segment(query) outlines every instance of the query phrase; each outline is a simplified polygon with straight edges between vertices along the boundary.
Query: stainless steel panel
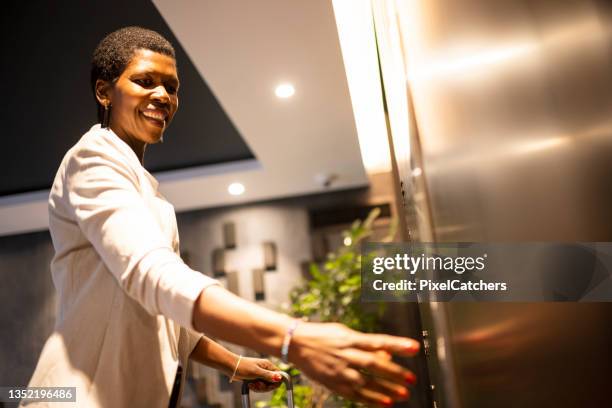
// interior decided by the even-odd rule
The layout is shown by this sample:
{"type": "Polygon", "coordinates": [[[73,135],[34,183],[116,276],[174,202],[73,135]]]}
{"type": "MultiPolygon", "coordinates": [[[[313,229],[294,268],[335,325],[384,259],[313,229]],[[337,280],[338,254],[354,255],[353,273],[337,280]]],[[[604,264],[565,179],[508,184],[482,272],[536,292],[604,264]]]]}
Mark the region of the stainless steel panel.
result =
{"type": "MultiPolygon", "coordinates": [[[[396,23],[407,81],[406,96],[410,126],[408,134],[393,133],[400,176],[406,196],[407,225],[415,240],[507,242],[552,241],[612,241],[612,53],[610,4],[603,1],[532,1],[440,0],[418,1],[373,1],[388,12],[386,21],[379,16],[375,21],[390,30],[396,23]]],[[[436,388],[438,405],[454,407],[584,407],[612,405],[606,389],[612,374],[612,308],[610,304],[540,303],[440,304],[422,305],[431,347],[432,379],[436,388]]],[[[397,63],[381,52],[381,64],[397,63]]]]}
{"type": "Polygon", "coordinates": [[[441,241],[472,240],[501,241],[524,240],[609,240],[612,229],[612,214],[609,210],[612,199],[610,155],[612,151],[612,71],[609,21],[597,4],[587,1],[506,1],[458,0],[451,2],[405,2],[414,5],[403,14],[411,16],[405,36],[407,67],[427,178],[436,238],[441,241]]]}

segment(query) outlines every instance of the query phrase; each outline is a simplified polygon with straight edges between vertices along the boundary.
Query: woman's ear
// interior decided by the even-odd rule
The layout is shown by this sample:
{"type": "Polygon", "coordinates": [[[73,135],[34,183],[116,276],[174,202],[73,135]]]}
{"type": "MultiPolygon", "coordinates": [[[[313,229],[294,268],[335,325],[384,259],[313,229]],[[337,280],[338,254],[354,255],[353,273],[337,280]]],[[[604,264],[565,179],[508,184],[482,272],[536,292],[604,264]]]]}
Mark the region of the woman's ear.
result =
{"type": "Polygon", "coordinates": [[[97,79],[95,85],[95,94],[96,98],[101,106],[110,106],[112,103],[110,95],[111,93],[111,86],[110,82],[101,79],[97,79]]]}

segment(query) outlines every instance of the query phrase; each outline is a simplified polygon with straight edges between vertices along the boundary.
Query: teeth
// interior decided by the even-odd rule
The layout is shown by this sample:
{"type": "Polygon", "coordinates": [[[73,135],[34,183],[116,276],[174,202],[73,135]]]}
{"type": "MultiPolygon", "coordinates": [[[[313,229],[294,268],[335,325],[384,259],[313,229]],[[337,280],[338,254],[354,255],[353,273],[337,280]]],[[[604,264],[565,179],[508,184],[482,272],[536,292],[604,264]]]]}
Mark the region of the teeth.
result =
{"type": "Polygon", "coordinates": [[[151,118],[156,120],[165,121],[166,117],[167,116],[163,113],[156,111],[142,111],[143,115],[149,118],[151,118]]]}

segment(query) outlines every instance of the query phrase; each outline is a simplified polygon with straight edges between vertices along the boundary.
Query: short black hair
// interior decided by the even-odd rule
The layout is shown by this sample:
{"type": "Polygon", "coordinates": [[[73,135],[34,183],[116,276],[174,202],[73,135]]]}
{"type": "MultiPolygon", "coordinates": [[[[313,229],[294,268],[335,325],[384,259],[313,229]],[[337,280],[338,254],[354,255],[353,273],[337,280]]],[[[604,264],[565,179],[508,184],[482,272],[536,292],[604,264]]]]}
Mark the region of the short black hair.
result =
{"type": "Polygon", "coordinates": [[[170,42],[157,32],[137,26],[131,26],[122,28],[112,32],[102,39],[95,49],[93,55],[91,65],[91,78],[90,76],[91,87],[98,106],[98,119],[102,121],[102,108],[97,100],[95,93],[95,84],[98,79],[110,82],[117,80],[130,62],[134,55],[135,51],[141,49],[150,50],[156,52],[175,58],[175,51],[170,42]]]}

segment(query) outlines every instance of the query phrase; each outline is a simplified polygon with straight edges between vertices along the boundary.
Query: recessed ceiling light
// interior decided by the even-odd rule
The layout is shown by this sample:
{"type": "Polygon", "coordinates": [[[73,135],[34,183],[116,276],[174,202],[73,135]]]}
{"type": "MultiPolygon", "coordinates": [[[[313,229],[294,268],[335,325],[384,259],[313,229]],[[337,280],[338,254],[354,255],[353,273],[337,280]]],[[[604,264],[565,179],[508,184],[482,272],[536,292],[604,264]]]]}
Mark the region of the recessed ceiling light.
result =
{"type": "Polygon", "coordinates": [[[244,185],[240,183],[236,182],[231,184],[228,187],[228,192],[232,195],[238,196],[244,193],[245,189],[244,185]]]}
{"type": "Polygon", "coordinates": [[[276,87],[275,92],[276,96],[280,98],[288,98],[294,95],[295,91],[295,89],[292,84],[286,83],[282,84],[281,84],[276,87]]]}

